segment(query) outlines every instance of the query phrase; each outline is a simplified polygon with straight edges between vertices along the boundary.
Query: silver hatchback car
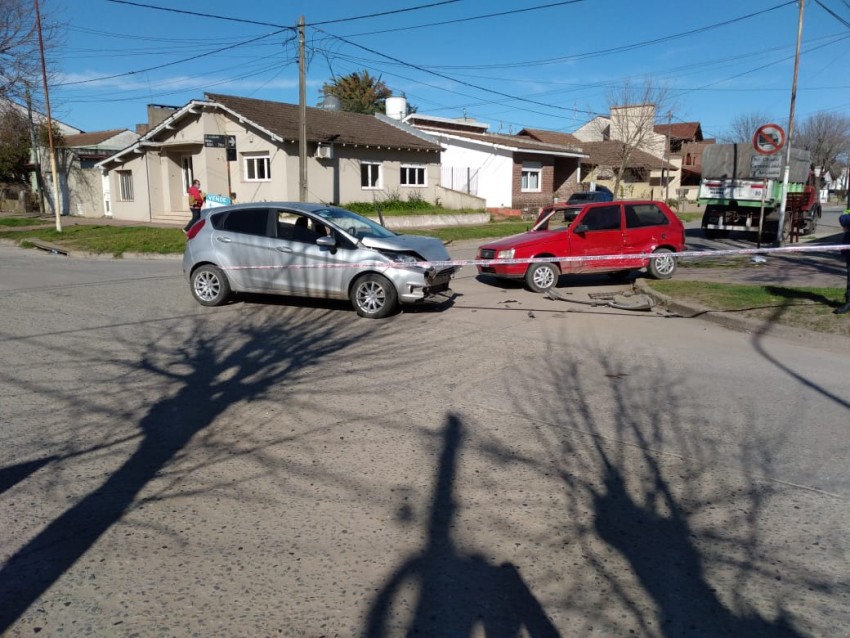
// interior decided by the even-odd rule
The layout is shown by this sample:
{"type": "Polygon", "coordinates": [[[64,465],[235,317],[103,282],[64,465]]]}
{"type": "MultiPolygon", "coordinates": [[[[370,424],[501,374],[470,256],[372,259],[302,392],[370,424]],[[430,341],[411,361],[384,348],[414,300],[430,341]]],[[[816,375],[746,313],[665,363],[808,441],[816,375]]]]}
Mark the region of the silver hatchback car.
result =
{"type": "Polygon", "coordinates": [[[422,262],[444,262],[451,259],[440,240],[427,237],[397,234],[366,218],[342,208],[321,204],[281,202],[264,202],[203,209],[200,219],[188,230],[183,265],[193,296],[202,305],[213,306],[225,303],[234,291],[350,300],[361,317],[380,318],[391,314],[402,304],[419,302],[435,294],[446,291],[458,267],[446,266],[438,269],[422,262]]]}

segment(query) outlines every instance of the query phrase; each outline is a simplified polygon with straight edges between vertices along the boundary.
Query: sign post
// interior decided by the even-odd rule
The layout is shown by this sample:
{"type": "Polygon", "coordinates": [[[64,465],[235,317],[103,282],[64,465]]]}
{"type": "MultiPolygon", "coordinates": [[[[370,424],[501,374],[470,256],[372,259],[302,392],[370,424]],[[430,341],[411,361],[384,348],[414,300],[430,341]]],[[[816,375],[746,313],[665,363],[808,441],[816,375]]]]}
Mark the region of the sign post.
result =
{"type": "MultiPolygon", "coordinates": [[[[764,205],[767,187],[767,178],[778,179],[782,165],[781,160],[777,155],[778,162],[773,158],[784,146],[786,139],[785,131],[778,124],[764,124],[755,131],[752,142],[754,150],[760,155],[752,157],[752,171],[754,175],[759,172],[763,178],[763,183],[757,246],[761,247],[761,241],[764,216],[764,205]]],[[[781,239],[785,213],[785,186],[783,192],[777,235],[777,240],[781,245],[781,239]]],[[[785,170],[785,178],[786,184],[789,169],[786,163],[785,170]]]]}

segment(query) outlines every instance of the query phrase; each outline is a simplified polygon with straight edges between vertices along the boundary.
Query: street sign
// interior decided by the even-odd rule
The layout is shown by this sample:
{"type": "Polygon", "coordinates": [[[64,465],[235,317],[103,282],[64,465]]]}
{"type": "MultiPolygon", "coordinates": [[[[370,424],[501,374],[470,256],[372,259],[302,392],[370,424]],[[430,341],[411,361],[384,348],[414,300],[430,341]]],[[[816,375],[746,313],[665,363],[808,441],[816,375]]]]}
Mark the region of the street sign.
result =
{"type": "Polygon", "coordinates": [[[775,154],[773,155],[753,155],[751,159],[751,166],[750,177],[768,179],[779,179],[781,175],[783,166],[782,156],[775,154]]]}
{"type": "Polygon", "coordinates": [[[205,147],[212,148],[226,148],[226,140],[227,136],[223,135],[209,134],[204,134],[204,143],[205,147]]]}
{"type": "Polygon", "coordinates": [[[778,124],[766,124],[759,127],[754,134],[752,141],[753,147],[756,152],[763,155],[772,155],[779,152],[782,148],[785,142],[785,132],[778,124]]]}

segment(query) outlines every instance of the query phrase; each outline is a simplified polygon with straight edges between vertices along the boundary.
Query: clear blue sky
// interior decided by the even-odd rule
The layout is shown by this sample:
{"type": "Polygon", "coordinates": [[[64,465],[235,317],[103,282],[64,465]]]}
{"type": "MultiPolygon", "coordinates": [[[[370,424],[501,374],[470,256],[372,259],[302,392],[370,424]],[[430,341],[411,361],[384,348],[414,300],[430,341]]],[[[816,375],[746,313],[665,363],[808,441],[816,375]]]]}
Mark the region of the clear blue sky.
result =
{"type": "MultiPolygon", "coordinates": [[[[60,72],[50,93],[55,117],[87,131],[132,127],[145,120],[147,103],[180,106],[208,91],[294,103],[298,102],[297,38],[294,28],[303,14],[307,25],[307,104],[316,106],[321,85],[333,77],[364,69],[381,78],[396,95],[404,94],[419,112],[444,117],[470,117],[490,124],[493,132],[514,132],[527,127],[571,132],[596,113],[606,113],[611,94],[628,82],[638,86],[647,78],[669,90],[672,121],[701,121],[705,137],[722,136],[735,116],[761,111],[780,123],[788,120],[799,9],[795,0],[718,0],[676,3],[659,0],[454,0],[373,0],[367,3],[342,0],[180,0],[134,0],[134,4],[100,0],[43,0],[69,25],[66,41],[56,53],[60,72]],[[155,5],[203,15],[156,10],[155,5]]],[[[806,0],[796,108],[798,119],[819,111],[850,111],[850,0],[806,0]]]]}

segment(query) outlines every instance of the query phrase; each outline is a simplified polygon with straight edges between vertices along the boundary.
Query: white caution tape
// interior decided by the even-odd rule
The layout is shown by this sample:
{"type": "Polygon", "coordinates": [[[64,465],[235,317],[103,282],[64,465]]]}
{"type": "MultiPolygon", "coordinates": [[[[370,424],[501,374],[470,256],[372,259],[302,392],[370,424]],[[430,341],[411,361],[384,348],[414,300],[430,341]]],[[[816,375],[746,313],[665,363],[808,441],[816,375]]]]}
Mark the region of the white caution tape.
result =
{"type": "Polygon", "coordinates": [[[440,270],[450,267],[467,266],[487,266],[509,264],[553,263],[576,262],[590,262],[674,257],[680,259],[773,254],[786,254],[841,251],[850,250],[850,244],[809,246],[808,245],[765,248],[689,251],[674,253],[640,253],[554,257],[449,260],[441,261],[393,262],[374,261],[354,263],[264,265],[260,266],[236,266],[222,267],[226,270],[302,269],[374,268],[378,269],[399,268],[434,268],[440,270]]]}

